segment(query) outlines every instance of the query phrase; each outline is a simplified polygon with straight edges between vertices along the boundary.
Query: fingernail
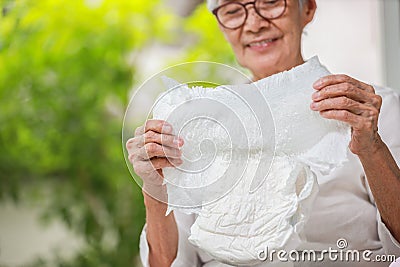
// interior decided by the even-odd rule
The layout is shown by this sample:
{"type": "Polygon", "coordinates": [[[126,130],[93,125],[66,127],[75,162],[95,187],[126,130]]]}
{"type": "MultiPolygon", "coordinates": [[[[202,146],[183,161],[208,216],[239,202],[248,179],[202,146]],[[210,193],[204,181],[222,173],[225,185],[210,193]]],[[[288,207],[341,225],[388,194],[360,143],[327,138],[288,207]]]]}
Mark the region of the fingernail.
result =
{"type": "Polygon", "coordinates": [[[184,162],[180,159],[178,159],[174,161],[174,164],[176,165],[180,165],[184,162]]]}
{"type": "Polygon", "coordinates": [[[320,87],[322,83],[322,81],[321,80],[317,80],[313,85],[313,87],[320,87]]]}
{"type": "Polygon", "coordinates": [[[175,137],[173,141],[174,144],[179,146],[181,141],[180,142],[180,138],[176,137],[175,137]]]}
{"type": "Polygon", "coordinates": [[[310,109],[315,109],[317,106],[318,105],[314,102],[312,102],[310,106],[312,108],[310,109]]]}
{"type": "Polygon", "coordinates": [[[318,92],[316,92],[312,94],[312,99],[318,99],[320,97],[320,93],[318,92]]]}

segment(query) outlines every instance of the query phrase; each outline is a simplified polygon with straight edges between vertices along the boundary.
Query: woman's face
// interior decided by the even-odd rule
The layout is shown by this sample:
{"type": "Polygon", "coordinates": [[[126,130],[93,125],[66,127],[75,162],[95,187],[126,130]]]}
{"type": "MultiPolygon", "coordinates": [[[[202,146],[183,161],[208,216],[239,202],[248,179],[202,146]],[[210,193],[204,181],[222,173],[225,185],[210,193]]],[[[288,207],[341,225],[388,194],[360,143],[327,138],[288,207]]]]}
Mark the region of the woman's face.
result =
{"type": "MultiPolygon", "coordinates": [[[[287,0],[287,8],[282,16],[274,20],[268,21],[259,16],[255,11],[253,5],[247,5],[248,13],[248,17],[242,28],[232,30],[220,27],[226,38],[231,45],[238,61],[240,65],[250,70],[254,76],[254,80],[260,79],[304,63],[301,53],[301,38],[303,29],[313,18],[315,12],[316,6],[315,0],[307,0],[300,11],[299,0],[287,0]]],[[[230,0],[220,0],[220,4],[230,0]]],[[[241,1],[240,2],[245,3],[248,1],[241,1]]]]}

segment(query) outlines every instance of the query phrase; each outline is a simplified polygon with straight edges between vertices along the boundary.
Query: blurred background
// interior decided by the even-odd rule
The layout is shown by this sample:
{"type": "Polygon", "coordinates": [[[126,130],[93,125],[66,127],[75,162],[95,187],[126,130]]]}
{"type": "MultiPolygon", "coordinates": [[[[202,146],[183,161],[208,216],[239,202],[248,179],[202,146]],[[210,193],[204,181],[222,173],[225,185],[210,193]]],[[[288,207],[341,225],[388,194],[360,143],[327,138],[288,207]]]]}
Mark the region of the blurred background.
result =
{"type": "MultiPolygon", "coordinates": [[[[134,91],[150,76],[173,64],[198,60],[209,60],[237,66],[230,49],[220,33],[214,19],[201,0],[154,0],[150,1],[128,0],[0,0],[0,266],[141,266],[138,259],[138,243],[145,216],[141,190],[132,178],[125,163],[121,139],[121,131],[124,112],[134,91]]],[[[305,59],[318,54],[322,63],[335,73],[345,73],[369,83],[400,88],[400,0],[316,0],[319,6],[315,19],[306,29],[303,46],[305,59]]],[[[140,126],[145,118],[136,115],[134,123],[140,126]]]]}

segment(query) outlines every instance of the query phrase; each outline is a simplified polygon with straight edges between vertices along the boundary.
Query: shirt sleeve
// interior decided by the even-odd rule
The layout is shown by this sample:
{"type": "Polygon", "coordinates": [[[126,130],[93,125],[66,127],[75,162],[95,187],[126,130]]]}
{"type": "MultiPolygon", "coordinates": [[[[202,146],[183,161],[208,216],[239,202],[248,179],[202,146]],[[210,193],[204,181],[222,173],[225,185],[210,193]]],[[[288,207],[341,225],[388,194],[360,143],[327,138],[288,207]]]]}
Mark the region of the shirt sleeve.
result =
{"type": "MultiPolygon", "coordinates": [[[[195,219],[195,215],[188,215],[175,210],[173,213],[177,224],[178,234],[178,245],[177,256],[171,265],[171,267],[196,267],[200,265],[196,249],[188,240],[190,233],[190,226],[194,223],[195,219]]],[[[139,246],[140,248],[140,256],[143,267],[150,267],[148,259],[149,253],[149,248],[146,236],[146,228],[147,224],[145,224],[141,233],[139,246]]]]}
{"type": "Polygon", "coordinates": [[[400,166],[400,108],[400,91],[395,91],[388,88],[377,90],[377,94],[381,95],[383,100],[378,123],[379,133],[382,139],[388,147],[397,163],[398,166],[400,166]]]}
{"type": "MultiPolygon", "coordinates": [[[[400,166],[400,134],[399,136],[400,128],[400,95],[399,93],[388,88],[379,88],[376,93],[382,96],[383,102],[381,109],[378,128],[382,139],[388,147],[398,166],[400,166]]],[[[400,256],[400,242],[394,238],[392,234],[382,220],[379,210],[377,208],[377,219],[378,235],[382,243],[384,251],[388,255],[393,255],[400,256]]],[[[375,203],[371,192],[368,185],[368,192],[371,202],[375,203]]]]}
{"type": "Polygon", "coordinates": [[[396,257],[400,257],[400,245],[399,241],[396,240],[391,233],[384,223],[383,223],[378,209],[377,212],[378,233],[378,234],[383,246],[386,255],[396,255],[396,257]]]}

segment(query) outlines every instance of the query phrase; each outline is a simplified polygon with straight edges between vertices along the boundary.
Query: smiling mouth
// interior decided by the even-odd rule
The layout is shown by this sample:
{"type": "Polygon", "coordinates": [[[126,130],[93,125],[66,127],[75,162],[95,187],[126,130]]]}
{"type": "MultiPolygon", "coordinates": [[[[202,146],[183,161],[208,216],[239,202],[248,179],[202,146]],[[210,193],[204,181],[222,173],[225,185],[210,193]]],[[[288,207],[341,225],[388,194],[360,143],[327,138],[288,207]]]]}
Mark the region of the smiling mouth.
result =
{"type": "Polygon", "coordinates": [[[272,38],[270,39],[266,39],[261,41],[255,42],[253,42],[247,45],[249,47],[258,47],[267,46],[269,44],[274,42],[280,38],[272,38]]]}

